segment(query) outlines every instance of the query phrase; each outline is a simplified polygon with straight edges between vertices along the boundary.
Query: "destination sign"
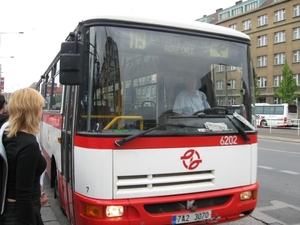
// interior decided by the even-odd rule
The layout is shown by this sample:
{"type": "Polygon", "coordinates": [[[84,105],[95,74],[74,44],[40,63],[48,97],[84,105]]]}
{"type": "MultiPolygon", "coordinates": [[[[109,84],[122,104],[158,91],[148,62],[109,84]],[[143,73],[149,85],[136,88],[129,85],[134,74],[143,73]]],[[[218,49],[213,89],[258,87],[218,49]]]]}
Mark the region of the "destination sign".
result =
{"type": "Polygon", "coordinates": [[[166,53],[169,53],[185,55],[206,54],[215,57],[219,57],[224,58],[228,57],[228,52],[229,48],[227,43],[225,42],[209,39],[209,40],[204,38],[191,36],[187,36],[176,34],[161,33],[157,32],[157,34],[153,32],[141,31],[130,31],[128,35],[129,35],[129,48],[135,50],[149,50],[162,51],[166,53]]]}

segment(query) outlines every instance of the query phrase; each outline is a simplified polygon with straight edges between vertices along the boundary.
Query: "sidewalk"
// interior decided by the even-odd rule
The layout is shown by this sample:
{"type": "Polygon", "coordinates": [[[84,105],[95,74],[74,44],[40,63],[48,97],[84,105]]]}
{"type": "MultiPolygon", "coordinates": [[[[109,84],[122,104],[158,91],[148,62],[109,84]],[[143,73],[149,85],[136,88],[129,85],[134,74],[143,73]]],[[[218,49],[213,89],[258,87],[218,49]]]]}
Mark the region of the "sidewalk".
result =
{"type": "Polygon", "coordinates": [[[41,211],[42,217],[44,224],[45,225],[60,225],[60,222],[59,224],[58,220],[48,202],[46,205],[42,207],[41,211]]]}
{"type": "Polygon", "coordinates": [[[44,185],[45,185],[44,190],[48,198],[48,203],[44,206],[42,206],[41,211],[42,219],[44,223],[44,225],[61,225],[58,220],[53,210],[50,205],[51,204],[52,206],[53,201],[57,201],[57,199],[54,199],[54,198],[53,194],[48,191],[51,190],[49,182],[50,182],[48,177],[46,175],[44,185]]]}
{"type": "MultiPolygon", "coordinates": [[[[294,142],[300,143],[300,135],[298,135],[298,130],[296,129],[281,129],[271,128],[273,129],[267,128],[258,128],[258,139],[264,139],[281,141],[294,142]]],[[[300,134],[300,131],[299,132],[300,134]]]]}

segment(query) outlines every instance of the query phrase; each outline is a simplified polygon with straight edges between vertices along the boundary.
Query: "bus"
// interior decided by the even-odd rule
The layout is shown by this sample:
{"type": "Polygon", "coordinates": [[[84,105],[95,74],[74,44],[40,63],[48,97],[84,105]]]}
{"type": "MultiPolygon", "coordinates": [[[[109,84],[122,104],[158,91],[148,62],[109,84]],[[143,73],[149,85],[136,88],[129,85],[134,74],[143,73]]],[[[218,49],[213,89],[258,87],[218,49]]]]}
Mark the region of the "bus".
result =
{"type": "Polygon", "coordinates": [[[257,124],[260,126],[264,127],[269,126],[282,127],[293,126],[297,126],[297,119],[298,117],[297,106],[295,105],[285,103],[281,104],[255,103],[256,112],[257,124]]]}
{"type": "Polygon", "coordinates": [[[252,119],[252,104],[254,104],[254,75],[250,55],[250,37],[240,32],[224,27],[193,21],[189,22],[163,21],[154,19],[114,16],[102,16],[81,21],[62,41],[59,51],[37,82],[37,90],[46,98],[39,139],[47,164],[47,173],[51,181],[51,185],[63,211],[72,224],[81,225],[111,224],[115,225],[168,224],[206,224],[228,222],[244,218],[251,214],[256,207],[258,186],[257,177],[257,131],[255,123],[252,119]],[[197,77],[197,89],[205,93],[210,107],[187,116],[177,116],[172,112],[176,95],[185,88],[183,84],[188,74],[197,77]],[[227,107],[234,104],[243,105],[243,115],[229,111],[227,107]]]}

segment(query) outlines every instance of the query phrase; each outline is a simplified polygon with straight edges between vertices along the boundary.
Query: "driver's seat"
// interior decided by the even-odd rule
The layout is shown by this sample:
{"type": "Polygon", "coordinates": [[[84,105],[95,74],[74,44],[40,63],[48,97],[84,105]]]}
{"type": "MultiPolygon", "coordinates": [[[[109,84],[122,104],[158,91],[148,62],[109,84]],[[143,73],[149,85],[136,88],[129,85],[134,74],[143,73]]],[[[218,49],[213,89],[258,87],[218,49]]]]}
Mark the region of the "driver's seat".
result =
{"type": "Polygon", "coordinates": [[[153,101],[143,101],[141,107],[141,116],[143,117],[144,123],[144,130],[146,130],[148,129],[156,126],[156,103],[153,101]]]}

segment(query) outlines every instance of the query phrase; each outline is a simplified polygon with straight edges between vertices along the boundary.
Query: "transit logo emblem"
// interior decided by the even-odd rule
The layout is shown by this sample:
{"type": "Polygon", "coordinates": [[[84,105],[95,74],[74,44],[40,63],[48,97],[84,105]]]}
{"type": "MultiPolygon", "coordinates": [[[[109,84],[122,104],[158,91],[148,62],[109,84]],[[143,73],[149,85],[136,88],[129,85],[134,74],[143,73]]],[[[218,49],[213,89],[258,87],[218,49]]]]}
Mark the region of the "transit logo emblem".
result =
{"type": "Polygon", "coordinates": [[[200,159],[200,155],[196,150],[192,149],[189,149],[191,150],[186,151],[183,156],[182,155],[180,159],[182,160],[184,167],[188,169],[189,170],[193,170],[197,168],[202,161],[201,157],[200,159]]]}

